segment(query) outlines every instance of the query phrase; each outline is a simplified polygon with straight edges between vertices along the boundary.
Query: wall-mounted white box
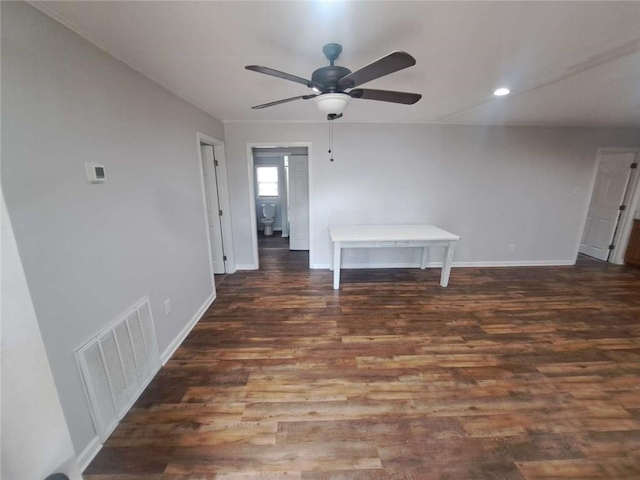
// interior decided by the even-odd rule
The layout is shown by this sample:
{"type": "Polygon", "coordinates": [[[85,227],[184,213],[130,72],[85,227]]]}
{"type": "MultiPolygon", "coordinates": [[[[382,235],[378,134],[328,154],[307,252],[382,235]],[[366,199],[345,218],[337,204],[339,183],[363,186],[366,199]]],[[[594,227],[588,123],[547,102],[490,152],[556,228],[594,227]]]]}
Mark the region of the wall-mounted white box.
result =
{"type": "Polygon", "coordinates": [[[85,168],[88,181],[93,184],[102,183],[106,182],[106,170],[104,166],[96,163],[87,162],[85,164],[85,168]]]}

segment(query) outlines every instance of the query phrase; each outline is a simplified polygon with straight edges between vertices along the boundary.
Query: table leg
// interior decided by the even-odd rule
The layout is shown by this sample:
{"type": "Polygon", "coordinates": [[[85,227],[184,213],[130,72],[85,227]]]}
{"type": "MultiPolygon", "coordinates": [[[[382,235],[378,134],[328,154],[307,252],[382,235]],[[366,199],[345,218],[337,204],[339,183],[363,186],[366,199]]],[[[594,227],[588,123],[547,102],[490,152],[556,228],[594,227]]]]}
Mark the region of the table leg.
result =
{"type": "Polygon", "coordinates": [[[427,265],[428,261],[429,253],[429,246],[424,246],[423,249],[421,263],[420,267],[421,269],[425,269],[427,265]]]}
{"type": "Polygon", "coordinates": [[[454,242],[449,242],[445,248],[443,266],[442,268],[440,285],[443,287],[447,287],[450,275],[455,246],[454,242]]]}
{"type": "Polygon", "coordinates": [[[334,290],[339,289],[340,279],[341,252],[341,246],[340,242],[334,242],[333,255],[333,286],[334,290]]]}
{"type": "Polygon", "coordinates": [[[334,255],[333,251],[334,243],[332,240],[330,243],[330,256],[329,269],[330,271],[334,271],[334,255]]]}

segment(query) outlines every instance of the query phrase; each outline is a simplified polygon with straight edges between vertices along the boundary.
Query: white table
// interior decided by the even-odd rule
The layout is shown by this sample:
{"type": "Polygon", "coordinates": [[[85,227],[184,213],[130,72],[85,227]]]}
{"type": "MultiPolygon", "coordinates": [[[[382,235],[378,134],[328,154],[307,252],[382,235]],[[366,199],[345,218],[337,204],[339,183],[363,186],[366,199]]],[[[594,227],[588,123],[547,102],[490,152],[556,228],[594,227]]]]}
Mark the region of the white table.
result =
{"type": "Polygon", "coordinates": [[[454,253],[455,243],[460,240],[459,236],[446,231],[432,225],[334,225],[329,227],[330,238],[333,243],[333,289],[339,289],[340,280],[341,248],[422,247],[423,251],[420,269],[426,268],[429,246],[444,246],[445,250],[440,285],[445,288],[448,284],[452,261],[454,253]]]}

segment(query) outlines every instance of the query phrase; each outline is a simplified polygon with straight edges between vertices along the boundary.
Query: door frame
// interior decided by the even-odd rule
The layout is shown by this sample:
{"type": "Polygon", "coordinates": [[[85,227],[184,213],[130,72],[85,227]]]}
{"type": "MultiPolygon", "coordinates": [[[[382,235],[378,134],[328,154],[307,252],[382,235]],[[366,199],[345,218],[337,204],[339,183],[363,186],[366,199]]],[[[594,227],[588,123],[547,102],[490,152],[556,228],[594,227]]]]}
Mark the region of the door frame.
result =
{"type": "Polygon", "coordinates": [[[312,142],[288,142],[247,142],[247,159],[249,186],[249,202],[250,212],[253,258],[253,265],[246,269],[259,270],[258,238],[256,225],[257,225],[255,190],[255,173],[253,153],[253,148],[259,148],[264,147],[268,148],[281,147],[307,147],[308,167],[309,195],[309,267],[311,270],[314,247],[314,242],[312,233],[314,213],[313,197],[312,192],[312,164],[312,142]]]}
{"type": "MultiPolygon", "coordinates": [[[[614,248],[609,256],[608,263],[619,264],[624,264],[623,258],[633,223],[633,212],[640,207],[640,191],[638,179],[640,176],[640,170],[636,169],[635,178],[633,178],[628,186],[630,190],[628,197],[629,201],[619,220],[618,229],[613,239],[614,248]]],[[[614,147],[603,147],[597,149],[596,161],[592,169],[592,173],[588,195],[582,218],[581,227],[579,231],[575,251],[575,259],[577,260],[579,254],[580,244],[586,225],[589,208],[594,190],[602,155],[616,153],[634,153],[636,162],[640,161],[640,149],[636,148],[614,147]]]]}
{"type": "MultiPolygon", "coordinates": [[[[628,186],[626,206],[619,220],[618,229],[613,240],[614,244],[614,248],[609,258],[609,262],[615,264],[624,265],[624,256],[633,226],[634,212],[640,208],[640,169],[637,168],[632,171],[628,186]]],[[[633,149],[630,151],[636,154],[634,162],[640,163],[640,149],[633,149]]]]}
{"type": "Polygon", "coordinates": [[[207,215],[207,200],[204,173],[202,162],[201,144],[211,145],[214,150],[214,158],[218,161],[218,165],[216,169],[216,178],[220,208],[223,212],[221,219],[221,223],[224,251],[224,255],[228,258],[224,263],[226,273],[235,273],[236,269],[233,238],[231,226],[231,214],[225,148],[224,142],[220,140],[197,131],[198,170],[199,169],[206,240],[207,240],[208,261],[215,293],[215,284],[212,261],[211,241],[209,230],[209,223],[207,215]]]}

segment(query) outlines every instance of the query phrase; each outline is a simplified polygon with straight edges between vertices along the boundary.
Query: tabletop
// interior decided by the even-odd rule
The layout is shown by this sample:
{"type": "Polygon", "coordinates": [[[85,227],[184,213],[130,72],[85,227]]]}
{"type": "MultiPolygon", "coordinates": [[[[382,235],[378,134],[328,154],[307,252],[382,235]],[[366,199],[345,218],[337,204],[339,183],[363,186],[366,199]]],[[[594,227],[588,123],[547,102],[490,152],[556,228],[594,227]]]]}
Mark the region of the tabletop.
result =
{"type": "Polygon", "coordinates": [[[444,241],[455,241],[460,240],[460,236],[451,233],[432,225],[423,224],[403,225],[394,225],[387,224],[383,225],[333,225],[329,226],[330,239],[335,242],[358,241],[409,241],[413,240],[444,241]]]}

